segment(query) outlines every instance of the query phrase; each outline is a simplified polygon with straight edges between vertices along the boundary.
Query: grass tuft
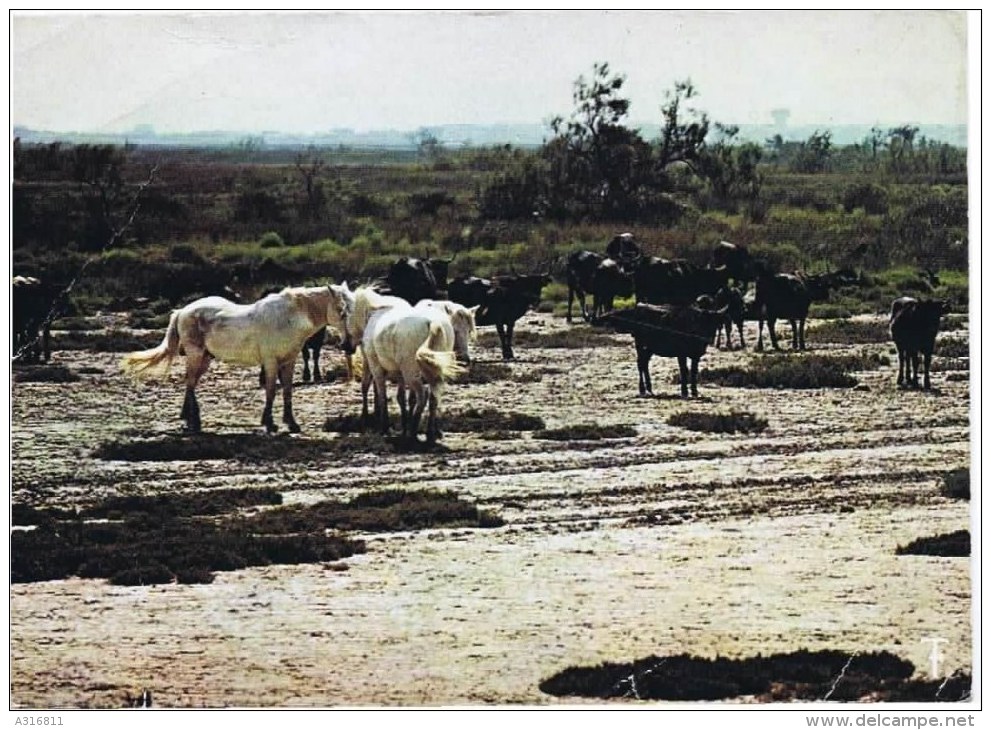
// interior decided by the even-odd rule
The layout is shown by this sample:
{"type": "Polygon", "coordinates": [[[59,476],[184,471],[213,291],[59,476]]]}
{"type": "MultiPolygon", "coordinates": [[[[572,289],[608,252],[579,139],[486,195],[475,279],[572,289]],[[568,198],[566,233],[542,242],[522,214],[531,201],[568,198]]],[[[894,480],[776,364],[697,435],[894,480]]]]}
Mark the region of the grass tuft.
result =
{"type": "Polygon", "coordinates": [[[735,366],[707,369],[700,372],[700,381],[731,387],[811,389],[820,388],[847,388],[857,385],[857,380],[849,373],[853,371],[871,369],[890,364],[889,357],[872,353],[861,353],[848,355],[823,355],[819,354],[791,355],[768,355],[752,359],[747,367],[735,366]]]}
{"type": "Polygon", "coordinates": [[[672,414],[666,422],[670,425],[694,431],[712,433],[760,433],[768,427],[768,421],[751,413],[740,411],[732,411],[728,413],[683,412],[672,414]]]}
{"type": "Polygon", "coordinates": [[[41,365],[37,366],[17,367],[14,370],[14,381],[24,383],[68,383],[77,382],[82,380],[77,373],[62,365],[41,365]]]}
{"type": "Polygon", "coordinates": [[[719,657],[708,659],[683,654],[665,657],[652,656],[626,664],[606,663],[593,667],[570,667],[540,683],[540,690],[551,695],[599,698],[636,698],[642,700],[709,701],[753,695],[763,701],[821,700],[826,697],[835,701],[892,700],[958,701],[971,691],[970,675],[956,676],[941,689],[942,681],[911,680],[915,668],[912,663],[887,652],[862,653],[831,650],[815,651],[801,650],[791,653],[735,659],[719,657]]]}
{"type": "Polygon", "coordinates": [[[95,504],[78,513],[14,505],[15,522],[37,525],[32,531],[16,530],[11,534],[11,581],[16,583],[60,579],[72,576],[106,579],[121,586],[176,582],[211,583],[215,572],[235,570],[253,566],[335,561],[366,550],[363,542],[329,534],[327,530],[359,530],[367,532],[405,531],[441,527],[499,527],[503,519],[462,499],[452,492],[390,490],[360,494],[349,502],[330,501],[306,506],[276,507],[247,515],[236,514],[241,507],[280,504],[282,495],[267,489],[235,489],[191,494],[148,497],[119,497],[95,504]]]}
{"type": "Polygon", "coordinates": [[[969,468],[958,468],[944,474],[940,491],[944,496],[955,499],[970,500],[970,495],[971,485],[970,472],[969,468]]]}
{"type": "Polygon", "coordinates": [[[534,438],[548,440],[562,441],[581,440],[597,440],[619,438],[631,438],[637,435],[636,428],[624,424],[616,425],[576,424],[559,428],[538,430],[534,432],[534,438]]]}
{"type": "Polygon", "coordinates": [[[949,557],[969,557],[971,553],[971,547],[970,534],[968,530],[961,530],[953,532],[930,537],[916,539],[907,545],[898,547],[896,551],[897,555],[919,555],[949,557]]]}

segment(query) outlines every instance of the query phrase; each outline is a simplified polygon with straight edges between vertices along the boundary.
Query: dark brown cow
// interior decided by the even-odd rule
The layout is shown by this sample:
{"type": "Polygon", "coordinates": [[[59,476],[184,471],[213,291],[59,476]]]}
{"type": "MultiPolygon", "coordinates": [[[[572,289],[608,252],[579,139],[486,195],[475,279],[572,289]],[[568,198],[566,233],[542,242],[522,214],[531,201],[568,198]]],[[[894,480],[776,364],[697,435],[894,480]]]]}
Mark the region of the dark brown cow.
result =
{"type": "Polygon", "coordinates": [[[889,329],[897,349],[899,361],[898,386],[919,387],[918,375],[920,354],[923,360],[924,372],[923,389],[931,389],[930,372],[930,364],[941,317],[946,312],[946,304],[939,300],[920,300],[910,297],[900,297],[892,303],[889,329]]]}
{"type": "Polygon", "coordinates": [[[512,346],[512,341],[515,324],[528,310],[538,304],[542,288],[551,282],[551,277],[546,274],[504,275],[490,280],[477,277],[464,277],[451,281],[448,290],[450,300],[468,307],[479,306],[475,320],[477,326],[494,325],[498,331],[503,359],[510,360],[515,358],[512,346]]]}
{"type": "Polygon", "coordinates": [[[599,266],[605,258],[603,255],[587,250],[573,252],[569,257],[567,263],[568,303],[566,322],[572,322],[572,305],[577,296],[583,319],[587,321],[591,318],[586,305],[586,295],[593,292],[595,274],[599,266]]]}
{"type": "Polygon", "coordinates": [[[615,236],[607,245],[606,250],[606,256],[618,262],[621,267],[627,272],[631,272],[642,257],[642,253],[639,246],[636,242],[632,233],[626,232],[615,236]]]}
{"type": "Polygon", "coordinates": [[[693,306],[681,306],[638,304],[632,308],[616,310],[603,316],[596,323],[633,335],[637,357],[640,396],[653,396],[649,370],[651,356],[676,357],[679,362],[681,394],[687,398],[690,388],[692,396],[697,397],[698,365],[726,313],[726,308],[716,311],[708,310],[693,306]],[[689,370],[688,359],[692,362],[689,370]]]}
{"type": "Polygon", "coordinates": [[[408,257],[399,258],[392,265],[385,280],[387,289],[390,294],[401,298],[413,305],[424,299],[439,299],[441,293],[447,289],[447,285],[449,266],[455,257],[449,259],[423,259],[408,257]]]}
{"type": "Polygon", "coordinates": [[[712,268],[726,267],[729,275],[738,286],[745,290],[749,282],[756,278],[757,270],[755,263],[746,247],[726,241],[720,241],[713,251],[711,262],[712,268]]]}
{"type": "Polygon", "coordinates": [[[634,286],[637,303],[688,305],[702,295],[713,295],[720,289],[727,285],[728,272],[725,267],[719,268],[703,267],[681,259],[669,260],[652,256],[641,261],[634,274],[634,286]]]}
{"type": "Polygon", "coordinates": [[[31,276],[13,276],[12,281],[12,358],[20,362],[49,362],[51,353],[51,324],[54,319],[68,312],[68,299],[62,286],[51,285],[31,276]]]}
{"type": "Polygon", "coordinates": [[[763,326],[766,319],[772,347],[776,350],[780,349],[775,328],[776,319],[788,319],[792,329],[792,349],[805,350],[805,326],[811,302],[827,299],[832,288],[857,282],[855,273],[847,269],[820,275],[806,276],[795,274],[775,274],[765,268],[758,271],[754,305],[757,312],[759,334],[757,350],[763,350],[763,326]]]}
{"type": "Polygon", "coordinates": [[[593,307],[592,320],[613,309],[614,300],[617,296],[628,297],[633,293],[633,275],[626,272],[619,262],[611,258],[606,258],[599,265],[594,274],[592,283],[593,299],[593,307]]]}

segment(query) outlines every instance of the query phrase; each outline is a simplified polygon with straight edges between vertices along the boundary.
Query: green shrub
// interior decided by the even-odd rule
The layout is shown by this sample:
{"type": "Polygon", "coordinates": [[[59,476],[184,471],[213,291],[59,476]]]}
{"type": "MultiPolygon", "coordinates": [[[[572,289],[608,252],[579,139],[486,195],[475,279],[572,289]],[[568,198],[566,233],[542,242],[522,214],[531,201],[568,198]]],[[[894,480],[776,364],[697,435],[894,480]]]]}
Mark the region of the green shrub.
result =
{"type": "Polygon", "coordinates": [[[285,244],[280,234],[274,231],[269,231],[264,233],[259,240],[259,244],[262,249],[283,248],[285,244]]]}
{"type": "Polygon", "coordinates": [[[874,215],[885,215],[888,211],[888,198],[886,189],[875,183],[863,183],[846,188],[843,198],[843,205],[846,212],[851,213],[857,208],[863,208],[866,213],[874,215]]]}
{"type": "Polygon", "coordinates": [[[838,319],[824,322],[814,323],[808,329],[807,338],[816,342],[830,343],[850,345],[884,343],[890,341],[890,334],[887,321],[838,319]]]}
{"type": "Polygon", "coordinates": [[[748,367],[734,366],[701,370],[700,381],[732,387],[810,389],[823,388],[846,388],[856,386],[857,380],[848,373],[854,370],[872,369],[884,364],[890,364],[890,360],[885,356],[867,353],[859,355],[770,355],[757,358],[751,361],[748,367]]]}

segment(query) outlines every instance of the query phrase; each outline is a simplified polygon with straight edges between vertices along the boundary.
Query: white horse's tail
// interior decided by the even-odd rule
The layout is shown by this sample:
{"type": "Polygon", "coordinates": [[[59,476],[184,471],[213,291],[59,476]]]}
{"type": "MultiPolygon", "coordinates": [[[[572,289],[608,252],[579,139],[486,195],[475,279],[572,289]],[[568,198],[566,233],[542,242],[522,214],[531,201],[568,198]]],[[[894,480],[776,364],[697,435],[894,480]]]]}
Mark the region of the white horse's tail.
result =
{"type": "Polygon", "coordinates": [[[416,352],[416,359],[426,384],[433,386],[456,377],[464,372],[464,368],[457,362],[454,350],[438,349],[444,346],[446,338],[442,326],[436,322],[430,324],[430,333],[427,339],[416,352]]]}
{"type": "Polygon", "coordinates": [[[122,358],[121,367],[124,372],[140,377],[167,377],[172,361],[179,352],[180,340],[177,322],[180,310],[176,310],[171,315],[168,327],[162,342],[159,346],[147,350],[130,353],[122,358]]]}

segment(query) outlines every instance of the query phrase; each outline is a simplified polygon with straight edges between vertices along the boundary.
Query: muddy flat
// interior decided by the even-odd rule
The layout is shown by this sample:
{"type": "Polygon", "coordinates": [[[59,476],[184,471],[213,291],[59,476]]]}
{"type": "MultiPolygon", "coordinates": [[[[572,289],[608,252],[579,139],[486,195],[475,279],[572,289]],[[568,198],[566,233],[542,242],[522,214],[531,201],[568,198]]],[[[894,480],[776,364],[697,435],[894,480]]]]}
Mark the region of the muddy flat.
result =
{"type": "MultiPolygon", "coordinates": [[[[733,388],[702,382],[698,399],[679,398],[673,359],[653,359],[654,398],[638,398],[634,350],[628,335],[589,349],[517,344],[517,359],[490,382],[448,385],[440,407],[449,415],[480,407],[541,417],[548,429],[584,424],[631,426],[635,436],[594,440],[548,440],[531,431],[444,433],[442,450],[415,452],[383,448],[343,452],[332,447],[339,434],[322,430],[325,419],[358,414],[362,397],[356,383],[300,384],[293,396],[303,434],[270,436],[286,444],[286,459],[205,459],[193,461],[113,461],[94,455],[101,445],[159,438],[180,431],[181,357],[167,382],[136,383],[119,372],[119,354],[56,350],[53,360],[81,374],[78,383],[12,383],[12,499],[19,504],[67,508],[118,495],[156,495],[244,486],[275,487],[287,504],[310,503],[384,489],[447,489],[503,517],[504,527],[364,535],[368,550],[339,564],[279,565],[217,573],[213,584],[128,586],[77,578],[11,585],[11,696],[14,707],[117,707],[127,695],[147,688],[161,707],[537,704],[584,701],[542,694],[537,684],[565,668],[669,654],[740,657],[796,650],[891,651],[928,674],[931,637],[946,638],[941,671],[971,670],[971,567],[968,559],[896,555],[896,548],[915,539],[970,527],[970,504],[941,495],[942,477],[970,462],[970,384],[957,368],[935,371],[930,393],[896,387],[897,362],[888,343],[848,346],[818,341],[812,328],[808,338],[813,353],[879,353],[891,362],[856,374],[856,388],[733,388]],[[686,411],[708,413],[748,412],[767,420],[767,428],[756,434],[699,433],[668,424],[669,416],[686,411]]],[[[198,390],[205,433],[246,436],[246,448],[257,442],[263,397],[254,371],[214,363],[198,390]]],[[[708,350],[702,370],[749,362],[756,333],[748,329],[748,351],[708,350]]],[[[516,329],[545,336],[568,328],[561,319],[530,313],[516,329]]],[[[501,365],[498,347],[487,334],[475,351],[477,367],[501,365]]],[[[341,357],[327,347],[325,361],[341,357]]]]}

